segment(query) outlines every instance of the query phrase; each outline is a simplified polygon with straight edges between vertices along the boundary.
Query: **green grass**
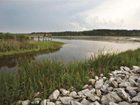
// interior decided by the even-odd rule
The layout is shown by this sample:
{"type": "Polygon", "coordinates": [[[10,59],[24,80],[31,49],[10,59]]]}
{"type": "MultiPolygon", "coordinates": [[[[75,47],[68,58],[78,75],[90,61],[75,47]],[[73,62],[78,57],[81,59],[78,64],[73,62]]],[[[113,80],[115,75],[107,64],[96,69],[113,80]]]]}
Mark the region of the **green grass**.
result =
{"type": "Polygon", "coordinates": [[[122,53],[116,54],[110,54],[104,55],[102,54],[95,58],[92,58],[83,62],[74,62],[70,64],[66,64],[62,62],[51,61],[35,62],[36,61],[29,62],[25,62],[21,64],[18,65],[20,65],[18,71],[12,72],[1,72],[0,75],[0,83],[3,85],[0,85],[0,99],[1,105],[9,105],[14,102],[20,99],[22,100],[27,99],[33,99],[36,92],[38,92],[42,93],[41,97],[43,98],[47,98],[50,93],[55,89],[62,87],[67,89],[73,86],[74,87],[78,90],[82,88],[82,86],[86,83],[89,78],[94,78],[95,75],[100,75],[98,74],[103,73],[107,76],[108,73],[113,70],[118,69],[119,69],[119,67],[124,65],[125,66],[131,67],[132,65],[136,65],[140,66],[140,49],[138,49],[133,51],[131,50],[122,53]]]}
{"type": "Polygon", "coordinates": [[[29,53],[43,51],[49,52],[55,50],[60,49],[62,47],[63,43],[59,42],[51,41],[42,42],[32,41],[23,41],[25,42],[20,41],[10,40],[0,40],[0,56],[13,55],[20,54],[29,53]]]}

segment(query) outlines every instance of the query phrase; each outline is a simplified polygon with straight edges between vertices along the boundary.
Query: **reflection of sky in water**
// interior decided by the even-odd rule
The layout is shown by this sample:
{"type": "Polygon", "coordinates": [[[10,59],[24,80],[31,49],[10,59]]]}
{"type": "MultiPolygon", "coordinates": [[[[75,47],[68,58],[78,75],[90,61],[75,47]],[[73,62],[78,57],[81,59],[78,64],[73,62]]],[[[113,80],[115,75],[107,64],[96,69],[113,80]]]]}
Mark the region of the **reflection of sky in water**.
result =
{"type": "Polygon", "coordinates": [[[81,40],[73,40],[61,39],[57,39],[57,41],[61,41],[65,43],[66,43],[60,50],[54,53],[46,54],[44,54],[36,56],[36,59],[40,61],[41,60],[50,59],[64,61],[69,62],[67,61],[80,60],[85,59],[91,57],[93,55],[100,53],[100,52],[105,53],[114,52],[118,52],[125,51],[129,49],[133,49],[140,48],[140,43],[128,42],[113,42],[101,41],[97,41],[81,40]]]}
{"type": "MultiPolygon", "coordinates": [[[[80,60],[84,60],[90,58],[92,56],[102,53],[118,52],[125,51],[129,49],[133,49],[140,48],[140,43],[132,42],[127,42],[125,41],[121,42],[110,40],[112,41],[106,41],[88,40],[78,40],[58,39],[54,39],[52,40],[60,41],[65,43],[63,47],[60,50],[53,53],[45,54],[41,54],[34,56],[26,56],[29,60],[30,58],[33,59],[35,58],[36,61],[40,61],[48,59],[51,60],[55,60],[67,62],[75,61],[80,60]]],[[[0,71],[13,71],[17,69],[16,65],[17,60],[15,58],[6,60],[6,58],[1,60],[0,59],[1,63],[0,61],[1,66],[0,71]]]]}

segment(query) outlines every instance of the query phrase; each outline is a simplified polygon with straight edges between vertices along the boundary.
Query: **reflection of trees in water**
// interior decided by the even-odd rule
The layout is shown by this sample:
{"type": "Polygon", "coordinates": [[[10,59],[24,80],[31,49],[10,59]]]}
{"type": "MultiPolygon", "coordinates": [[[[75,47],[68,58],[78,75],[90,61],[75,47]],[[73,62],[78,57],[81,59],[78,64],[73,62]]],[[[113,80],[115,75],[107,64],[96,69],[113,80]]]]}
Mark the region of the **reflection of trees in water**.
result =
{"type": "Polygon", "coordinates": [[[30,54],[27,54],[25,55],[10,56],[2,57],[0,59],[0,69],[2,67],[6,67],[11,68],[16,66],[17,64],[22,63],[28,61],[34,60],[34,55],[30,54]]]}
{"type": "Polygon", "coordinates": [[[31,62],[29,61],[35,60],[35,56],[42,54],[48,53],[52,53],[57,51],[60,49],[56,49],[51,51],[50,50],[48,51],[44,50],[39,52],[34,52],[30,53],[26,54],[28,53],[24,54],[20,54],[12,56],[6,56],[0,57],[0,71],[2,67],[12,68],[16,68],[17,64],[22,64],[26,62],[31,62]]]}

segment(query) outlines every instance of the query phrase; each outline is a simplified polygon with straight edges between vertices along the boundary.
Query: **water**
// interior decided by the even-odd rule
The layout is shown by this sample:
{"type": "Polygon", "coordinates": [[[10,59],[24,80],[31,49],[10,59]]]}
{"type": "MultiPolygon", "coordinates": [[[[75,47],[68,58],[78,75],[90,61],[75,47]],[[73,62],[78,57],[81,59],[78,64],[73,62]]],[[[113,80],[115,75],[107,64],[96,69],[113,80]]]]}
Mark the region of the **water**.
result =
{"type": "MultiPolygon", "coordinates": [[[[104,38],[102,38],[102,41],[99,37],[97,41],[97,38],[89,37],[88,38],[84,38],[78,39],[80,38],[72,39],[74,38],[68,39],[64,39],[60,38],[54,39],[52,40],[60,41],[65,43],[63,47],[58,51],[51,53],[48,54],[48,53],[34,55],[34,54],[27,55],[15,57],[8,57],[0,58],[0,70],[14,70],[17,68],[17,64],[19,61],[19,59],[23,59],[23,57],[28,56],[29,59],[31,60],[42,61],[47,59],[51,60],[55,60],[67,62],[78,61],[87,59],[96,54],[99,54],[99,52],[104,52],[102,53],[111,52],[122,52],[127,50],[132,49],[140,48],[140,42],[130,40],[130,38],[122,37],[115,37],[111,39],[108,37],[110,39],[104,38]]],[[[136,40],[136,38],[131,38],[134,39],[136,40]]]]}

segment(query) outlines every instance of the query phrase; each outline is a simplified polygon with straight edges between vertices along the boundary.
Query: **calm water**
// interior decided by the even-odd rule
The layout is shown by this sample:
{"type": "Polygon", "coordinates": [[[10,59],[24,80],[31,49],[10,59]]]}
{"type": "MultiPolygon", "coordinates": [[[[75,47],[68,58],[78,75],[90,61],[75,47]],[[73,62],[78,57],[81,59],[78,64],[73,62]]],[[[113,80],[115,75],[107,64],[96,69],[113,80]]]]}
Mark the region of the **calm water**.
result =
{"type": "MultiPolygon", "coordinates": [[[[25,55],[31,60],[42,61],[47,59],[68,62],[74,61],[87,59],[91,57],[92,55],[99,54],[99,52],[107,53],[108,52],[120,52],[125,51],[129,49],[133,49],[140,48],[140,42],[136,42],[128,40],[127,41],[125,40],[120,41],[116,40],[106,40],[108,39],[102,40],[97,40],[93,38],[88,38],[90,39],[54,39],[52,40],[60,41],[65,43],[63,47],[58,51],[51,53],[47,54],[29,55],[25,55]]],[[[18,67],[16,66],[20,59],[22,59],[24,58],[20,56],[18,57],[5,57],[0,59],[0,70],[14,70],[18,67]]],[[[132,38],[135,39],[137,38],[132,38]]],[[[117,36],[116,38],[118,38],[117,36]]],[[[122,39],[124,39],[123,37],[122,39]]]]}

